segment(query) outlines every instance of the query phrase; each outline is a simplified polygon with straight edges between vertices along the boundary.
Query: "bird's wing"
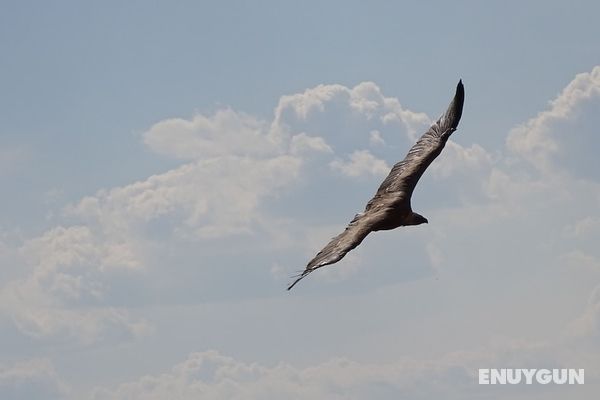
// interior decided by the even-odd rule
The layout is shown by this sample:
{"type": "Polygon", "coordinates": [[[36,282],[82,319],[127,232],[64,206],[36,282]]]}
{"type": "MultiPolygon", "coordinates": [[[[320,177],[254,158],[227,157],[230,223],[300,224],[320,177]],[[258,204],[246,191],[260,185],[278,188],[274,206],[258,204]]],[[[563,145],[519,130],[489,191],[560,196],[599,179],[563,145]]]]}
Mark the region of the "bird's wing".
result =
{"type": "Polygon", "coordinates": [[[341,259],[351,250],[358,246],[368,234],[376,228],[378,224],[386,219],[393,210],[392,206],[393,202],[392,196],[388,196],[390,200],[379,201],[377,206],[356,215],[343,232],[335,237],[308,263],[306,268],[288,288],[289,290],[299,281],[313,271],[324,266],[335,263],[341,259]]]}
{"type": "Polygon", "coordinates": [[[410,206],[408,202],[419,179],[431,162],[439,155],[451,133],[455,131],[461,117],[464,99],[464,89],[461,81],[459,81],[455,95],[447,110],[429,129],[410,150],[404,160],[396,164],[380,186],[376,194],[367,205],[365,212],[358,214],[341,234],[333,238],[308,264],[306,268],[288,288],[288,291],[299,281],[316,269],[336,262],[343,258],[348,252],[358,246],[366,236],[400,208],[404,208],[410,211],[410,206]]]}
{"type": "Polygon", "coordinates": [[[464,88],[461,80],[457,86],[455,95],[447,110],[429,129],[417,142],[410,150],[405,158],[401,161],[394,165],[389,174],[380,186],[374,199],[391,192],[403,192],[409,200],[419,179],[430,164],[441,152],[448,138],[456,129],[461,118],[464,100],[464,88]]]}

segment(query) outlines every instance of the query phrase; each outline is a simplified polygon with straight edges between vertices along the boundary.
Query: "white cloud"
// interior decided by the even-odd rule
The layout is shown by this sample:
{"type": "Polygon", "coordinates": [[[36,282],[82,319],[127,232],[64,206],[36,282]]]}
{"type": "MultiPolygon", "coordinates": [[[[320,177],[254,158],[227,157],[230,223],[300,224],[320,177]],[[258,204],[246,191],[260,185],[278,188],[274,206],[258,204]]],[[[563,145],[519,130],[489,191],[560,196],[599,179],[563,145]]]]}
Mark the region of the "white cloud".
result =
{"type": "Polygon", "coordinates": [[[255,156],[262,157],[279,153],[279,141],[277,137],[265,133],[267,129],[265,122],[259,120],[252,116],[229,109],[218,110],[213,116],[196,115],[191,120],[181,119],[169,119],[158,122],[143,134],[144,143],[151,149],[157,153],[171,156],[182,159],[194,159],[209,158],[221,156],[255,156]]]}
{"type": "Polygon", "coordinates": [[[40,237],[28,240],[20,249],[20,253],[31,267],[29,274],[24,278],[15,279],[6,284],[0,291],[1,309],[10,316],[21,331],[31,337],[46,338],[63,341],[76,340],[83,343],[89,343],[109,337],[128,337],[140,335],[149,330],[146,322],[132,319],[127,311],[109,306],[105,297],[105,291],[112,271],[136,269],[140,266],[131,249],[125,244],[113,242],[109,239],[99,238],[86,226],[76,226],[65,228],[60,226],[45,233],[40,237]]]}
{"type": "Polygon", "coordinates": [[[121,340],[145,334],[151,329],[147,322],[131,315],[126,309],[112,305],[108,295],[113,285],[123,278],[123,274],[142,273],[148,261],[145,255],[147,232],[153,221],[168,220],[172,230],[162,233],[168,237],[184,237],[196,240],[250,232],[257,225],[268,223],[262,216],[260,207],[264,197],[277,195],[278,191],[295,181],[301,160],[289,154],[271,158],[259,159],[231,156],[193,162],[133,184],[100,191],[94,196],[89,196],[66,208],[65,212],[69,219],[79,219],[81,224],[67,227],[59,226],[48,231],[39,237],[27,240],[19,251],[31,269],[25,277],[9,281],[0,291],[1,309],[12,318],[19,329],[30,337],[58,340],[75,340],[82,343],[90,343],[107,340],[121,340]]]}
{"type": "Polygon", "coordinates": [[[332,149],[326,142],[322,137],[313,137],[309,136],[304,133],[300,133],[292,137],[290,149],[291,153],[295,155],[313,151],[317,152],[328,153],[333,153],[332,149]]]}
{"type": "Polygon", "coordinates": [[[341,358],[328,361],[318,365],[302,369],[286,364],[269,367],[254,363],[248,364],[212,351],[199,353],[192,353],[186,361],[176,365],[168,372],[154,376],[145,376],[134,382],[122,384],[113,389],[97,388],[91,397],[95,400],[142,399],[163,399],[168,398],[176,400],[203,398],[212,399],[243,400],[274,398],[322,400],[364,398],[398,398],[408,393],[424,395],[441,394],[451,389],[454,394],[462,390],[477,391],[477,386],[473,384],[474,374],[456,361],[422,362],[423,363],[406,361],[390,364],[378,364],[360,363],[341,358]]]}
{"type": "MultiPolygon", "coordinates": [[[[549,343],[524,344],[513,342],[495,345],[478,352],[453,352],[434,359],[417,360],[405,357],[397,361],[384,363],[359,362],[344,358],[334,358],[303,368],[284,363],[271,366],[242,362],[214,351],[193,353],[185,360],[164,373],[144,376],[137,380],[112,387],[96,388],[89,398],[94,400],[147,399],[163,399],[184,400],[202,398],[217,400],[290,399],[298,400],[395,399],[401,398],[422,399],[504,399],[508,391],[512,398],[529,398],[534,393],[544,398],[559,399],[564,398],[565,393],[561,387],[540,385],[531,386],[521,385],[509,387],[501,386],[477,385],[477,368],[533,368],[563,366],[569,361],[568,352],[556,352],[549,343]]],[[[586,387],[569,388],[572,398],[593,393],[598,386],[588,380],[592,374],[586,371],[586,387]]]]}
{"type": "Polygon", "coordinates": [[[552,159],[564,148],[564,143],[570,140],[569,134],[583,135],[582,132],[559,131],[555,132],[554,126],[564,120],[576,117],[576,110],[591,99],[600,97],[600,66],[596,66],[589,72],[578,74],[550,104],[550,109],[542,112],[522,125],[517,127],[510,132],[507,139],[507,145],[510,150],[532,164],[541,171],[549,173],[553,170],[552,159]]]}
{"type": "Polygon", "coordinates": [[[88,226],[72,226],[67,228],[59,226],[46,232],[40,237],[28,240],[22,248],[22,252],[29,258],[32,263],[41,267],[46,271],[54,269],[60,266],[72,265],[76,266],[88,264],[98,265],[100,269],[118,268],[131,269],[139,268],[139,263],[134,254],[134,250],[127,247],[122,243],[115,243],[96,236],[88,226]]]}
{"type": "MultiPolygon", "coordinates": [[[[501,167],[491,168],[489,175],[483,182],[483,190],[487,197],[493,201],[506,207],[511,207],[515,213],[529,210],[529,200],[536,196],[542,196],[558,187],[560,188],[558,180],[540,180],[523,177],[501,167]]],[[[562,190],[555,193],[557,195],[561,195],[562,190]]]]}
{"type": "MultiPolygon", "coordinates": [[[[407,149],[414,143],[408,139],[424,129],[430,120],[424,115],[404,109],[397,99],[385,97],[374,83],[366,82],[349,89],[340,85],[321,85],[299,94],[282,97],[270,122],[227,109],[210,116],[196,116],[189,120],[177,119],[158,122],[144,134],[144,141],[155,152],[188,161],[179,167],[131,184],[99,191],[66,208],[64,216],[72,225],[59,226],[38,237],[25,241],[21,253],[27,260],[24,277],[12,280],[0,290],[3,301],[2,310],[13,319],[22,331],[34,337],[70,337],[88,343],[108,337],[132,337],[148,331],[148,324],[123,308],[115,306],[105,297],[113,285],[118,285],[123,273],[143,274],[146,268],[151,231],[159,224],[160,239],[168,243],[180,242],[182,238],[198,241],[228,239],[227,246],[236,246],[236,235],[272,235],[276,244],[282,234],[271,228],[264,228],[277,218],[264,204],[292,189],[309,168],[331,174],[330,170],[352,177],[383,177],[390,171],[386,158],[398,160],[399,147],[407,149]],[[399,126],[406,128],[404,134],[397,134],[399,126]]],[[[433,175],[444,179],[478,177],[470,181],[481,197],[470,196],[438,214],[447,225],[438,238],[452,238],[448,230],[468,226],[484,226],[491,221],[523,215],[531,211],[531,205],[551,196],[551,201],[544,202],[544,210],[555,212],[554,205],[563,206],[583,189],[576,183],[568,183],[562,176],[540,179],[507,162],[508,157],[497,159],[477,144],[466,147],[450,141],[443,154],[432,166],[433,175]]],[[[454,241],[422,239],[423,252],[438,269],[452,263],[454,241]]],[[[302,238],[324,226],[324,221],[295,223],[302,238]]],[[[454,195],[461,188],[449,188],[445,196],[454,195]]],[[[286,245],[307,247],[291,239],[286,245]]],[[[574,213],[575,221],[587,216],[574,213]]],[[[311,178],[318,186],[324,180],[311,178]]],[[[585,254],[596,255],[584,247],[585,254]]],[[[565,247],[563,254],[573,250],[565,247]]],[[[344,273],[356,270],[348,267],[344,273]]],[[[351,268],[353,255],[348,258],[351,268]]]]}
{"type": "Polygon", "coordinates": [[[163,217],[177,221],[175,230],[200,237],[217,237],[251,231],[251,225],[260,218],[259,208],[264,197],[275,194],[295,180],[301,165],[301,160],[295,156],[283,155],[265,159],[254,159],[231,156],[193,162],[159,175],[155,175],[145,180],[128,185],[98,192],[95,196],[85,198],[77,204],[68,208],[68,214],[99,222],[107,232],[131,232],[133,227],[141,227],[144,223],[163,217]]]}
{"type": "MultiPolygon", "coordinates": [[[[189,120],[173,119],[158,122],[144,134],[144,141],[154,152],[191,161],[179,167],[131,184],[101,191],[65,208],[65,216],[76,221],[75,226],[53,228],[40,237],[27,241],[22,250],[32,271],[24,278],[8,283],[2,290],[6,311],[23,331],[35,337],[54,336],[64,333],[88,342],[105,336],[144,333],[148,326],[106,301],[105,295],[118,277],[114,271],[143,271],[146,264],[144,247],[149,228],[156,222],[166,222],[162,227],[162,238],[217,239],[239,234],[252,234],[261,225],[270,225],[271,216],[263,206],[264,202],[293,186],[309,161],[317,168],[327,165],[333,170],[351,177],[383,177],[390,171],[387,162],[357,144],[367,145],[377,144],[377,149],[397,155],[398,139],[407,145],[407,138],[385,132],[393,125],[396,132],[399,124],[404,126],[408,137],[425,128],[429,121],[426,115],[405,110],[397,99],[383,96],[380,89],[371,82],[364,82],[352,88],[336,85],[319,85],[300,94],[282,97],[270,123],[230,109],[220,110],[212,116],[198,115],[189,120]],[[326,120],[338,120],[350,137],[361,138],[358,142],[347,141],[342,129],[328,130],[326,120]],[[74,305],[89,304],[83,311],[76,310],[74,305]],[[321,127],[320,132],[304,129],[307,122],[310,128],[321,127]],[[320,159],[307,158],[310,154],[322,154],[320,159]]],[[[467,148],[450,141],[444,153],[432,167],[433,173],[441,178],[491,171],[483,191],[497,208],[511,212],[523,199],[514,193],[543,191],[556,184],[515,178],[513,174],[499,167],[493,168],[494,159],[476,143],[467,148]]],[[[436,254],[445,254],[444,247],[430,242],[429,249],[436,248],[436,254]]],[[[269,234],[278,235],[271,228],[269,234]]]]}
{"type": "Polygon", "coordinates": [[[494,161],[493,158],[484,148],[477,144],[473,144],[469,147],[464,147],[449,139],[442,153],[430,167],[432,173],[436,176],[445,178],[460,173],[471,173],[479,171],[488,172],[494,161]]]}
{"type": "MultiPolygon", "coordinates": [[[[576,169],[566,170],[566,160],[544,150],[544,143],[550,138],[563,150],[566,142],[596,136],[597,125],[588,116],[597,102],[596,81],[600,68],[596,67],[591,74],[578,75],[553,104],[552,111],[542,113],[511,133],[507,142],[508,152],[490,157],[486,151],[474,151],[470,158],[463,151],[454,155],[450,143],[445,150],[452,162],[459,161],[464,168],[453,169],[453,176],[461,175],[460,187],[473,184],[477,191],[468,191],[462,201],[445,209],[437,208],[429,219],[433,233],[428,240],[435,250],[429,257],[441,254],[436,268],[441,274],[440,280],[460,279],[463,286],[469,278],[476,281],[472,288],[478,301],[494,292],[501,297],[506,287],[510,284],[510,295],[497,302],[490,300],[489,309],[515,310],[514,317],[497,330],[512,330],[511,335],[522,335],[528,322],[517,322],[517,308],[545,299],[528,311],[536,314],[535,326],[551,326],[535,333],[535,337],[550,337],[557,331],[574,333],[576,337],[572,342],[556,343],[549,354],[570,353],[571,365],[598,365],[598,360],[588,360],[589,349],[598,343],[583,340],[598,337],[598,289],[594,289],[584,312],[576,318],[578,306],[585,301],[587,292],[597,284],[600,270],[600,256],[597,245],[600,188],[595,179],[576,169]],[[563,126],[571,126],[577,120],[578,130],[563,131],[563,126]],[[527,284],[530,289],[522,290],[521,282],[540,282],[527,284]],[[536,144],[531,148],[524,145],[529,140],[536,144]],[[497,282],[486,281],[486,274],[497,282]],[[474,181],[469,176],[478,176],[474,181]]],[[[575,158],[595,155],[597,149],[590,145],[570,154],[575,158]]],[[[438,164],[432,165],[433,172],[438,173],[448,169],[442,154],[438,164]]],[[[458,189],[445,187],[443,197],[458,189]]]]}
{"type": "Polygon", "coordinates": [[[390,168],[384,160],[378,159],[367,150],[357,150],[351,154],[348,161],[344,161],[340,159],[333,160],[330,164],[331,168],[340,172],[347,176],[354,177],[358,177],[368,175],[378,176],[383,177],[390,172],[390,168]]]}
{"type": "Polygon", "coordinates": [[[336,114],[357,115],[374,122],[386,124],[399,124],[405,128],[410,138],[415,139],[418,132],[423,131],[429,125],[430,121],[426,114],[411,111],[403,107],[396,98],[385,97],[378,86],[372,82],[362,82],[352,88],[339,85],[319,85],[313,88],[307,89],[304,93],[282,96],[275,110],[274,127],[282,128],[295,125],[295,121],[306,121],[318,114],[327,114],[334,118],[336,114]]]}
{"type": "Polygon", "coordinates": [[[385,141],[382,137],[380,132],[376,130],[372,130],[369,134],[369,141],[371,145],[385,145],[385,141]]]}

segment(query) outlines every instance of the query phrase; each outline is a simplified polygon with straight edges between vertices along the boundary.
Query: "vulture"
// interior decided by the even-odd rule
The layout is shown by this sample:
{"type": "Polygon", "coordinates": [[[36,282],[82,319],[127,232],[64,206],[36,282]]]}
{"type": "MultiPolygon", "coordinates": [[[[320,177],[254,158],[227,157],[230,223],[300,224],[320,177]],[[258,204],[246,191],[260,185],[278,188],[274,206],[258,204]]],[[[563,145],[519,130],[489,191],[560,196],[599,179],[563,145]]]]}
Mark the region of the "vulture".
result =
{"type": "Polygon", "coordinates": [[[431,163],[441,152],[452,133],[456,130],[462,115],[464,96],[464,87],[460,79],[454,97],[446,111],[418,140],[403,160],[395,164],[388,175],[381,184],[374,196],[366,205],[364,212],[357,214],[342,233],[332,239],[313,259],[309,261],[304,271],[293,278],[297,278],[287,289],[294,287],[298,282],[316,269],[338,262],[350,251],[358,246],[371,231],[390,230],[403,226],[416,225],[429,222],[425,217],[413,211],[411,205],[411,197],[419,179],[431,163]]]}

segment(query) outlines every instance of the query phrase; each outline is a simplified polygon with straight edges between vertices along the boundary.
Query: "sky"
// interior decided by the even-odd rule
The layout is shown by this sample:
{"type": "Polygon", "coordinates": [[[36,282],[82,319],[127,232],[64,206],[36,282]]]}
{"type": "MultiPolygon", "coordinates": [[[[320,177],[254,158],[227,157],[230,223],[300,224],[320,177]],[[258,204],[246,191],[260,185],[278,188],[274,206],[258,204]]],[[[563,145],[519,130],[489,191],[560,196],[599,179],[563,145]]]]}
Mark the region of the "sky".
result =
{"type": "Polygon", "coordinates": [[[2,1],[0,20],[0,176],[0,399],[317,399],[588,399],[598,392],[600,384],[600,170],[597,157],[600,96],[599,3],[592,1],[427,2],[135,1],[78,2],[2,1]],[[298,271],[363,208],[389,170],[448,105],[460,78],[465,84],[465,107],[459,128],[421,180],[413,196],[413,209],[428,218],[430,224],[374,233],[336,265],[316,271],[289,292],[284,289],[298,271]],[[585,385],[477,385],[478,368],[585,368],[585,385]]]}

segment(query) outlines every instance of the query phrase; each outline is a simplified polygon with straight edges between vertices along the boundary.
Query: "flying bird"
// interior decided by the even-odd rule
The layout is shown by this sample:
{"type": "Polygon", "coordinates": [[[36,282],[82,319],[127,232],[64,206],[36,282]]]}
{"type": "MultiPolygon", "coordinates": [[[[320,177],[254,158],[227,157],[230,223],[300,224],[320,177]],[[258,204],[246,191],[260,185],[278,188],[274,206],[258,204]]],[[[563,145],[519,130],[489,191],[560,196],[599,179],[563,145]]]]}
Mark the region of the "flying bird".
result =
{"type": "Polygon", "coordinates": [[[456,130],[462,114],[464,99],[464,88],[461,79],[457,86],[455,95],[446,111],[421,137],[409,151],[405,158],[393,166],[389,174],[381,184],[373,198],[367,204],[364,212],[357,214],[341,234],[335,237],[308,263],[306,268],[287,289],[294,287],[298,282],[316,269],[338,262],[350,251],[359,245],[370,232],[395,229],[401,226],[417,225],[429,222],[426,218],[412,210],[411,203],[411,196],[418,181],[432,161],[440,154],[451,134],[456,130]]]}

